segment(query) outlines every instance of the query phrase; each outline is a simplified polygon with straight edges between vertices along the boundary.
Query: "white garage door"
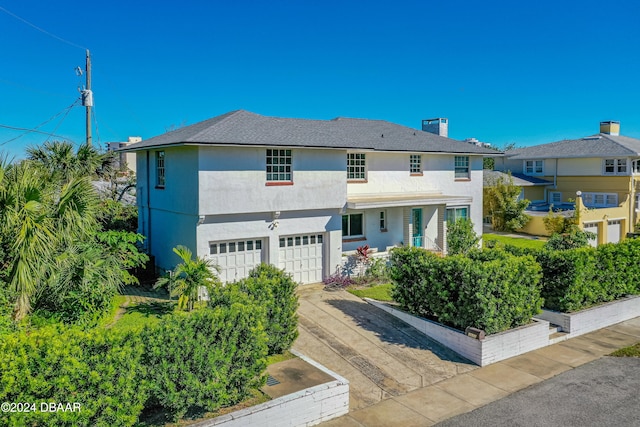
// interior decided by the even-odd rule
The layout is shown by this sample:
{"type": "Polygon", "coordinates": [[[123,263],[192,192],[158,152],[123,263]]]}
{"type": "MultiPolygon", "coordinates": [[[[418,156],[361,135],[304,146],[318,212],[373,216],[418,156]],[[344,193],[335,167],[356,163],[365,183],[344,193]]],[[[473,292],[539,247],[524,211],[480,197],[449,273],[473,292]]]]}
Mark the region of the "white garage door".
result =
{"type": "Polygon", "coordinates": [[[607,243],[616,243],[620,241],[621,225],[621,220],[612,220],[608,221],[607,228],[607,243]]]}
{"type": "Polygon", "coordinates": [[[241,240],[218,242],[211,242],[209,246],[210,250],[209,258],[220,267],[220,279],[224,282],[232,282],[247,277],[250,270],[258,265],[262,262],[262,251],[263,243],[261,239],[246,240],[241,240]]]}
{"type": "Polygon", "coordinates": [[[283,269],[292,275],[295,281],[301,283],[314,283],[322,281],[323,265],[323,234],[312,234],[310,235],[300,235],[280,237],[279,244],[279,268],[283,269]]]}
{"type": "Polygon", "coordinates": [[[596,223],[585,223],[584,226],[584,231],[594,233],[596,237],[592,239],[589,239],[589,244],[594,247],[598,246],[597,245],[598,239],[598,224],[596,223]]]}

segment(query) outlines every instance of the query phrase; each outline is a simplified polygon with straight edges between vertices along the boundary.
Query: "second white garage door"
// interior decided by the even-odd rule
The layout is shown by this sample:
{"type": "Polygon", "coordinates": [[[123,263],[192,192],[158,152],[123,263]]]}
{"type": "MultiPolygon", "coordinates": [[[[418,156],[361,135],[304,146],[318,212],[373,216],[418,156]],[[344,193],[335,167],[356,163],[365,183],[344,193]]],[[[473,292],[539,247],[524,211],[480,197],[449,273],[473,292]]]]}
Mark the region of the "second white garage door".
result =
{"type": "Polygon", "coordinates": [[[295,281],[301,283],[314,283],[322,281],[323,265],[323,234],[311,234],[307,235],[284,236],[279,238],[279,267],[292,275],[295,281]]]}
{"type": "Polygon", "coordinates": [[[263,256],[263,243],[261,239],[243,240],[216,242],[211,242],[209,246],[210,252],[209,258],[220,267],[219,276],[223,283],[232,282],[247,277],[250,270],[257,266],[262,262],[263,256]]]}
{"type": "Polygon", "coordinates": [[[609,220],[607,226],[607,243],[617,243],[620,241],[621,229],[621,220],[609,220]]]}

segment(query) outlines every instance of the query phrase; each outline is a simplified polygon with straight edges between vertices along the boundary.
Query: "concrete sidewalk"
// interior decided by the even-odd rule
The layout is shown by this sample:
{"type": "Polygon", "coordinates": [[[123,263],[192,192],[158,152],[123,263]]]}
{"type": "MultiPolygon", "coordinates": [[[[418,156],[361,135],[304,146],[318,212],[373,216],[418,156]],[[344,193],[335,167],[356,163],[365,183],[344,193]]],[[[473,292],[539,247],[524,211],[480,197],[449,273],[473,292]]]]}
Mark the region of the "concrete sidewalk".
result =
{"type": "Polygon", "coordinates": [[[459,374],[431,385],[413,390],[399,396],[391,396],[371,406],[353,411],[346,416],[321,424],[328,426],[430,426],[460,414],[466,413],[503,398],[513,393],[544,381],[564,372],[601,358],[619,348],[640,342],[640,317],[603,329],[494,364],[459,374]]]}

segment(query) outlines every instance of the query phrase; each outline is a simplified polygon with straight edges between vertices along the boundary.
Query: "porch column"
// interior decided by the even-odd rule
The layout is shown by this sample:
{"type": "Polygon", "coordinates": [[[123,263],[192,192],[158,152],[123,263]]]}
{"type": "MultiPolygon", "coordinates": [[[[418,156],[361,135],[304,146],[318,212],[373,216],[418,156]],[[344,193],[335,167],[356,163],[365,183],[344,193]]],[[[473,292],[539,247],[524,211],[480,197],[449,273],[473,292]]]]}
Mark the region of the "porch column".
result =
{"type": "Polygon", "coordinates": [[[438,232],[436,244],[442,249],[442,253],[445,254],[447,253],[446,240],[447,242],[446,236],[447,232],[446,219],[446,206],[440,205],[437,210],[438,224],[438,232]]]}
{"type": "Polygon", "coordinates": [[[411,211],[411,207],[403,207],[403,241],[405,246],[413,246],[413,238],[412,240],[413,232],[413,228],[411,211]]]}

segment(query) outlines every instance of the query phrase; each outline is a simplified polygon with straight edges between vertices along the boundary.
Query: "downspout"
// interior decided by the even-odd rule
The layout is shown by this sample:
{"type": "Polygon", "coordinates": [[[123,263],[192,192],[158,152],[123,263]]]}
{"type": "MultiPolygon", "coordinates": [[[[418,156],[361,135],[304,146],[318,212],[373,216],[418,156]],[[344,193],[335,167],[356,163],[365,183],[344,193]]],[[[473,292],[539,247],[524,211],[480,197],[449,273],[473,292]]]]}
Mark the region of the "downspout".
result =
{"type": "Polygon", "coordinates": [[[628,228],[627,232],[632,233],[635,231],[635,218],[634,218],[636,198],[635,193],[635,181],[633,163],[634,163],[632,160],[631,177],[631,187],[630,191],[629,210],[629,221],[628,228]]]}
{"type": "Polygon", "coordinates": [[[146,152],[146,192],[147,214],[147,244],[149,255],[151,255],[151,250],[152,246],[151,245],[152,241],[151,232],[151,219],[150,196],[150,152],[148,149],[146,152]]]}

